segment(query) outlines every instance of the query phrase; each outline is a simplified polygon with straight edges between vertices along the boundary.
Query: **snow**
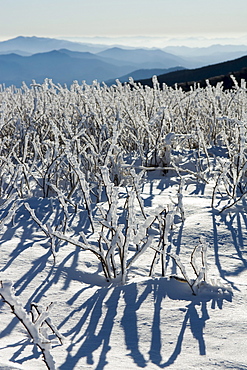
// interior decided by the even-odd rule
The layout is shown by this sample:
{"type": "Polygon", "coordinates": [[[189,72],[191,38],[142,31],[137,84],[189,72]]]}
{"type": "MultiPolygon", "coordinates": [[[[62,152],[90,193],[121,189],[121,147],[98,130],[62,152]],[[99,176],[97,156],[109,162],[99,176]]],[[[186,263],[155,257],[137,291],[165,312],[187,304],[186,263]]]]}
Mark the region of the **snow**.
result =
{"type": "MultiPolygon", "coordinates": [[[[207,273],[211,283],[200,286],[197,295],[193,295],[188,283],[169,277],[173,274],[181,275],[179,269],[170,260],[166,272],[166,276],[161,277],[161,264],[155,265],[153,277],[147,276],[155,252],[149,248],[129,269],[125,286],[119,282],[107,283],[99,268],[99,264],[93,253],[75,246],[63,244],[56,256],[57,260],[55,266],[47,240],[27,212],[21,216],[17,211],[14,224],[9,224],[2,228],[1,259],[1,271],[0,280],[12,280],[19,301],[29,311],[31,302],[37,302],[47,306],[54,301],[54,305],[49,315],[65,339],[63,346],[50,332],[52,347],[51,353],[59,369],[133,369],[146,368],[151,370],[165,368],[177,370],[188,369],[247,369],[247,355],[246,351],[247,335],[246,329],[247,265],[245,246],[246,240],[245,205],[238,206],[236,213],[231,210],[220,213],[211,209],[212,184],[200,187],[198,183],[190,181],[183,189],[183,207],[185,214],[185,221],[176,223],[172,235],[171,252],[178,253],[190,278],[194,279],[195,275],[189,263],[191,254],[200,237],[204,237],[207,244],[207,273]]],[[[8,305],[2,301],[0,311],[0,369],[11,369],[40,370],[46,368],[39,350],[35,347],[24,328],[13,315],[8,305]]],[[[143,189],[143,199],[150,201],[154,208],[167,203],[171,196],[175,199],[179,184],[179,179],[173,181],[156,171],[147,180],[143,189]]]]}
{"type": "Polygon", "coordinates": [[[87,369],[100,370],[145,368],[155,370],[166,368],[174,370],[195,369],[247,369],[246,342],[247,255],[245,246],[247,238],[246,197],[247,193],[246,178],[247,158],[246,143],[246,83],[229,91],[224,91],[220,83],[214,88],[209,85],[204,89],[196,87],[186,94],[180,89],[160,88],[154,77],[154,88],[145,88],[132,82],[132,86],[117,84],[109,88],[94,82],[92,86],[75,82],[70,88],[55,85],[48,79],[41,85],[32,85],[30,89],[24,84],[21,89],[0,87],[1,122],[0,139],[0,234],[1,248],[0,271],[0,368],[49,369],[87,369]]]}

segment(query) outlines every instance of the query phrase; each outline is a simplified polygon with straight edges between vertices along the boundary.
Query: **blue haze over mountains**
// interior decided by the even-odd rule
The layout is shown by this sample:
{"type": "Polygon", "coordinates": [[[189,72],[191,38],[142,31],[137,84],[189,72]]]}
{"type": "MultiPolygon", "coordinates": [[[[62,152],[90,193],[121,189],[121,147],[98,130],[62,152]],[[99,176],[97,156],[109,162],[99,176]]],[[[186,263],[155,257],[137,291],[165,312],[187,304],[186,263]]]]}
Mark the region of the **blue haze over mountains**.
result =
{"type": "Polygon", "coordinates": [[[103,81],[109,84],[114,83],[117,78],[122,82],[128,81],[129,76],[139,80],[152,77],[154,75],[160,75],[185,68],[195,68],[210,64],[218,63],[240,57],[247,54],[247,46],[243,45],[216,45],[206,48],[170,47],[162,49],[148,49],[126,48],[115,46],[88,44],[48,38],[28,37],[16,37],[18,38],[0,42],[0,84],[20,86],[24,80],[29,85],[34,80],[38,83],[42,83],[46,77],[57,83],[70,85],[75,79],[80,83],[84,80],[90,85],[94,79],[101,83],[103,81]]]}

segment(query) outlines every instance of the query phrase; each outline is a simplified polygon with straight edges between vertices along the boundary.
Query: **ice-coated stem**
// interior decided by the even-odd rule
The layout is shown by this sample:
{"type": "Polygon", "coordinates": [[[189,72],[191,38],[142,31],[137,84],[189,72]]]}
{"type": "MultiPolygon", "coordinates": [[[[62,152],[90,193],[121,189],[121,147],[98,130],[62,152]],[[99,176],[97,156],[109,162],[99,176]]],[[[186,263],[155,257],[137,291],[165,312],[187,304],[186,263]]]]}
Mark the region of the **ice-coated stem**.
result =
{"type": "Polygon", "coordinates": [[[44,311],[38,312],[38,318],[35,320],[31,320],[30,314],[27,313],[15,295],[13,287],[12,282],[8,280],[0,281],[0,295],[4,301],[9,305],[13,313],[23,325],[32,339],[34,344],[36,344],[40,349],[42,353],[44,361],[46,365],[49,370],[56,370],[56,366],[53,357],[50,352],[51,347],[51,343],[41,332],[41,327],[44,322],[48,322],[53,331],[58,337],[61,342],[62,336],[60,335],[55,327],[51,322],[48,315],[49,308],[44,311]]]}

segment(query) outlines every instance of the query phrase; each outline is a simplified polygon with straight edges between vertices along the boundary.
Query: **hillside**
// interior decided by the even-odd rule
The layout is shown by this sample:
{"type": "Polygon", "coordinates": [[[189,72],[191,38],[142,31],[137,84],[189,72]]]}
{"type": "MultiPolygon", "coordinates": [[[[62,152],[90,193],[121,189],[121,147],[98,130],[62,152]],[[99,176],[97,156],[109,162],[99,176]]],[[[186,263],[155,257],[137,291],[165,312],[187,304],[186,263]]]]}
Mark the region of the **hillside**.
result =
{"type": "MultiPolygon", "coordinates": [[[[240,58],[225,62],[207,66],[195,69],[189,69],[172,72],[168,74],[159,75],[158,80],[161,86],[164,83],[169,86],[173,86],[175,84],[181,84],[185,87],[186,83],[189,86],[193,85],[196,82],[203,82],[203,80],[219,76],[221,81],[224,76],[234,72],[240,71],[247,66],[247,56],[245,56],[240,58]]],[[[139,80],[135,81],[142,84],[142,85],[153,86],[152,78],[143,80],[139,80]]]]}
{"type": "Polygon", "coordinates": [[[247,81],[247,67],[243,68],[239,71],[229,73],[225,75],[218,75],[220,76],[211,77],[206,80],[205,79],[194,82],[190,82],[180,83],[176,85],[181,88],[185,91],[189,91],[191,87],[195,85],[196,83],[197,87],[199,84],[201,88],[206,88],[208,81],[211,86],[216,86],[218,82],[219,83],[222,83],[224,89],[232,89],[235,85],[235,80],[240,87],[241,81],[242,80],[243,80],[247,81]]]}

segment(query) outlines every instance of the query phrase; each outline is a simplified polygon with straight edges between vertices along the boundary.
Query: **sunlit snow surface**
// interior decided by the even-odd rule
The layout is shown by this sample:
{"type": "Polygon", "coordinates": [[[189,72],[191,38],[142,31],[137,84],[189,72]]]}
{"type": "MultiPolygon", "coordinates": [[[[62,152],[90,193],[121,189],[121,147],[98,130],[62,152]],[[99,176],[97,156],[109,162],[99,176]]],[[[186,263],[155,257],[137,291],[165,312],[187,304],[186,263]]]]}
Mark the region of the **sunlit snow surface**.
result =
{"type": "MultiPolygon", "coordinates": [[[[57,262],[54,267],[49,245],[43,234],[29,217],[28,212],[16,215],[14,222],[3,228],[1,238],[1,280],[7,279],[13,281],[18,300],[29,310],[31,302],[40,302],[45,305],[56,302],[49,315],[65,339],[62,347],[55,337],[50,337],[53,343],[52,354],[59,369],[63,370],[74,369],[136,369],[140,368],[155,369],[247,369],[247,355],[246,351],[247,335],[246,297],[247,299],[246,218],[244,205],[240,205],[234,209],[220,213],[211,209],[212,188],[210,184],[205,186],[190,181],[185,184],[183,200],[185,212],[185,223],[178,221],[172,235],[172,251],[178,254],[189,275],[194,278],[193,271],[190,265],[190,254],[202,235],[208,242],[208,275],[212,284],[202,285],[194,297],[188,284],[170,277],[171,275],[182,276],[170,259],[168,264],[165,277],[161,277],[161,265],[155,266],[153,278],[148,276],[154,253],[151,249],[141,256],[128,272],[126,285],[106,283],[99,266],[98,261],[93,254],[70,245],[62,244],[57,255],[57,262]]],[[[12,314],[8,305],[1,301],[0,314],[0,369],[46,369],[40,352],[32,343],[24,328],[12,314]]],[[[147,205],[154,207],[169,203],[176,195],[178,188],[178,181],[161,175],[159,171],[154,171],[147,179],[143,191],[143,197],[147,205]]],[[[46,200],[36,199],[36,210],[40,216],[49,206],[46,200]]]]}

